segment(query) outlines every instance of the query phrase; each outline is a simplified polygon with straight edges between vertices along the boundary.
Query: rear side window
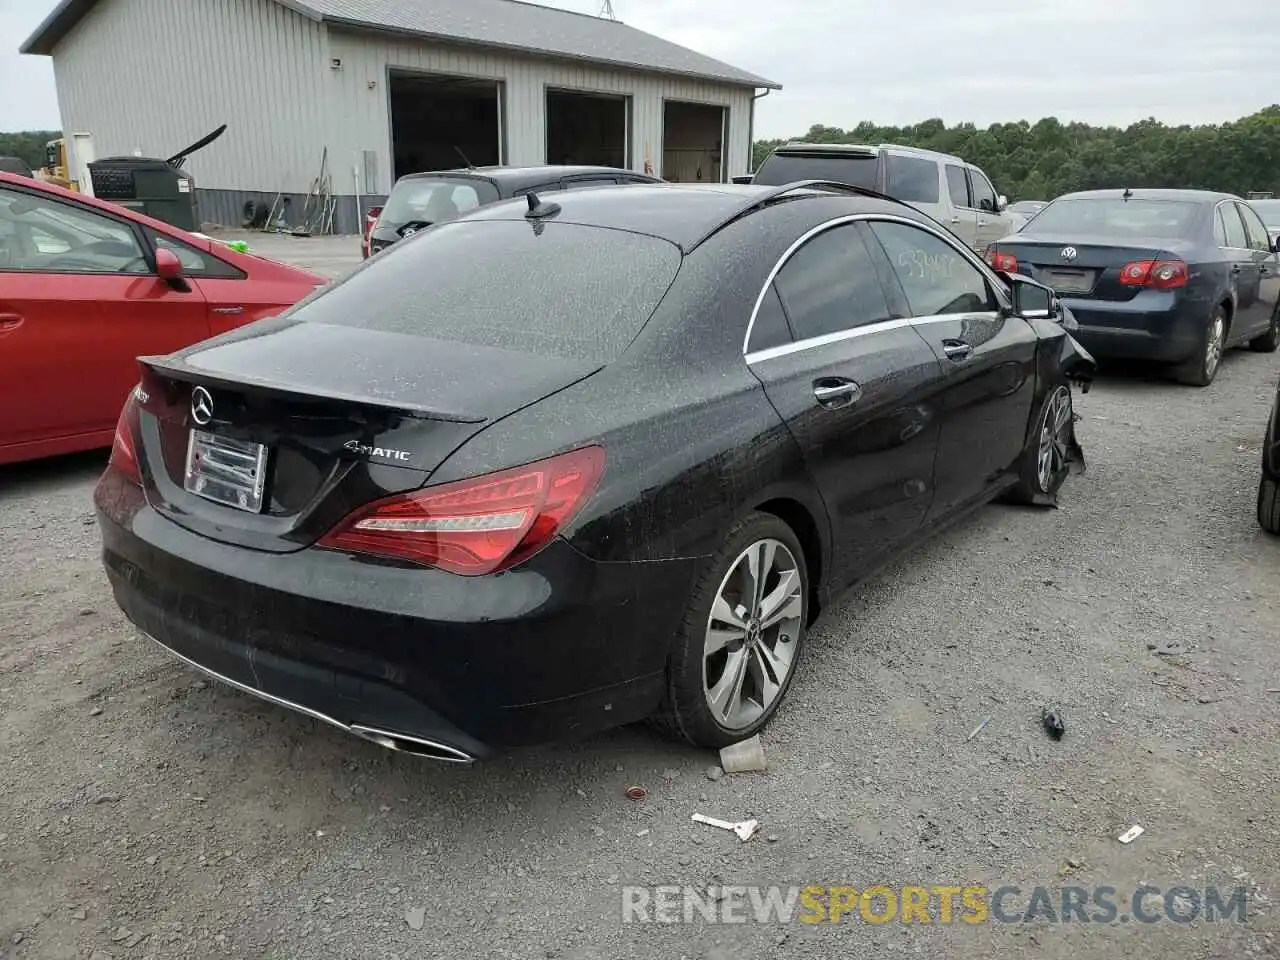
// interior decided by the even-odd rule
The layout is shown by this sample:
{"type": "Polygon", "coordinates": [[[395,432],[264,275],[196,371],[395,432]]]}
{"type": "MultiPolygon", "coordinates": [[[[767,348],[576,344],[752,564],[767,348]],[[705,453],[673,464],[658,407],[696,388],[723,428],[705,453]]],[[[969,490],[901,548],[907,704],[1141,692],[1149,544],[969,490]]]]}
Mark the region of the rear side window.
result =
{"type": "Polygon", "coordinates": [[[953,206],[967,208],[972,206],[969,194],[968,178],[963,167],[947,164],[945,168],[949,194],[953,206]]]}
{"type": "Polygon", "coordinates": [[[890,319],[890,310],[872,260],[859,233],[853,223],[828,229],[811,239],[790,258],[778,274],[775,283],[798,341],[851,329],[890,319]]]}
{"type": "Polygon", "coordinates": [[[761,166],[754,176],[753,182],[762,185],[780,185],[805,180],[826,180],[876,190],[878,157],[874,154],[864,156],[853,154],[787,154],[773,153],[761,166]]]}
{"type": "Polygon", "coordinates": [[[1215,209],[1213,225],[1215,242],[1219,247],[1227,247],[1228,245],[1224,221],[1220,207],[1215,209]]]}
{"type": "Polygon", "coordinates": [[[297,319],[500,348],[531,354],[607,363],[619,356],[642,329],[675,278],[681,264],[680,250],[668,241],[632,233],[573,224],[497,220],[461,221],[427,230],[387,249],[375,260],[298,309],[297,319]]]}
{"type": "Polygon", "coordinates": [[[1227,240],[1226,247],[1243,250],[1249,248],[1249,242],[1236,205],[1232,203],[1221,203],[1218,208],[1224,222],[1227,240]]]}
{"type": "Polygon", "coordinates": [[[902,201],[931,204],[938,204],[940,195],[938,166],[936,161],[899,155],[888,154],[888,195],[902,201]]]}
{"type": "Polygon", "coordinates": [[[884,249],[906,296],[913,316],[922,317],[961,313],[985,312],[995,308],[984,275],[951,245],[925,230],[904,224],[884,222],[871,222],[870,227],[884,249]]]}
{"type": "Polygon", "coordinates": [[[762,298],[752,326],[747,352],[752,353],[792,342],[790,328],[777,291],[774,285],[770,284],[762,298]]]}

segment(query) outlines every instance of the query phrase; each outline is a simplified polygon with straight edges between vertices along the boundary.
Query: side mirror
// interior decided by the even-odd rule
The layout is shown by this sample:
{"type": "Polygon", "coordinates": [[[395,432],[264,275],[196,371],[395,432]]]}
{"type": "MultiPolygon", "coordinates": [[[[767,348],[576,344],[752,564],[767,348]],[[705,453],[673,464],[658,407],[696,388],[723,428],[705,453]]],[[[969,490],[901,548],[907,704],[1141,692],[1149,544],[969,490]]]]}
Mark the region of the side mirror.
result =
{"type": "Polygon", "coordinates": [[[157,248],[155,254],[156,275],[161,279],[170,283],[183,279],[184,270],[180,258],[170,250],[162,248],[157,248]]]}
{"type": "Polygon", "coordinates": [[[1055,319],[1059,313],[1059,306],[1055,292],[1047,286],[1021,276],[1007,275],[1011,287],[1014,311],[1018,315],[1027,319],[1055,319]]]}
{"type": "Polygon", "coordinates": [[[1273,241],[1272,245],[1274,252],[1280,253],[1280,234],[1278,234],[1273,241]]]}
{"type": "Polygon", "coordinates": [[[1004,212],[1008,205],[1008,200],[1006,195],[1000,195],[997,200],[997,210],[1000,212],[1004,212]]]}

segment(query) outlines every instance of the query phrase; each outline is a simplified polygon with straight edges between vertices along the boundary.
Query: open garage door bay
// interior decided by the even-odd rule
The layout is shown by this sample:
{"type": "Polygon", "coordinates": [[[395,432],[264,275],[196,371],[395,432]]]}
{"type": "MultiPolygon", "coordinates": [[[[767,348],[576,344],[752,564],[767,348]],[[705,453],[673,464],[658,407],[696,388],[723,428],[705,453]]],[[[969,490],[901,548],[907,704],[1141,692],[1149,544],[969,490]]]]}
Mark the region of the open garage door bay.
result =
{"type": "Polygon", "coordinates": [[[390,99],[395,179],[410,173],[461,167],[495,165],[502,162],[502,84],[497,81],[393,71],[390,77],[390,99]]]}
{"type": "Polygon", "coordinates": [[[725,182],[723,158],[723,147],[727,137],[728,109],[719,105],[668,100],[664,102],[663,121],[662,168],[660,174],[666,180],[676,182],[725,182]]]}

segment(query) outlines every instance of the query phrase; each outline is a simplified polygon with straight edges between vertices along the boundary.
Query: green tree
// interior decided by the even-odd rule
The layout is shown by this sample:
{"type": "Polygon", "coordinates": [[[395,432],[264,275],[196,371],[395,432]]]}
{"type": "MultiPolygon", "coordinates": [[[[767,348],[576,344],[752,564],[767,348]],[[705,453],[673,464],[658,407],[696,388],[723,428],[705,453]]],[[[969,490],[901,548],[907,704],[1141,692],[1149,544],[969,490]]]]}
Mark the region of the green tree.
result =
{"type": "Polygon", "coordinates": [[[48,141],[59,138],[62,133],[55,131],[25,131],[27,132],[0,133],[0,156],[16,156],[25,161],[34,171],[46,165],[46,145],[48,141]]]}
{"type": "Polygon", "coordinates": [[[894,143],[954,154],[983,168],[1009,199],[1049,199],[1073,190],[1128,187],[1204,188],[1244,195],[1253,190],[1280,193],[1280,107],[1280,103],[1235,121],[1219,125],[1170,127],[1151,117],[1125,127],[1096,127],[1076,121],[1065,125],[1056,117],[993,124],[984,130],[965,122],[949,128],[939,117],[903,127],[885,127],[864,121],[847,130],[817,123],[802,137],[760,141],[753,145],[753,170],[781,143],[793,138],[818,143],[894,143]]]}

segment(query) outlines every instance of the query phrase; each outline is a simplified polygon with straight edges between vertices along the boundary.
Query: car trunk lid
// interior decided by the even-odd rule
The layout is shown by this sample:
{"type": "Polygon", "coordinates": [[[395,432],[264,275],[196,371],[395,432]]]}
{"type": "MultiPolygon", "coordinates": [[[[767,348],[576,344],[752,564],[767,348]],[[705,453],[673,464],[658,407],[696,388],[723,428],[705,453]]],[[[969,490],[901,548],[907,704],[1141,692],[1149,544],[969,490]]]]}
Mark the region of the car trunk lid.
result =
{"type": "Polygon", "coordinates": [[[492,422],[593,374],[601,364],[403,334],[299,321],[284,317],[260,323],[167,357],[142,358],[144,401],[140,443],[148,477],[148,498],[157,511],[179,525],[213,539],[272,552],[289,552],[309,545],[359,505],[382,496],[419,487],[457,447],[492,422]]]}
{"type": "Polygon", "coordinates": [[[1018,234],[996,244],[991,253],[1012,256],[1017,262],[1016,272],[1049,286],[1064,297],[1113,301],[1130,301],[1143,287],[1120,283],[1121,272],[1126,264],[1138,261],[1182,259],[1188,246],[1181,241],[1156,238],[1126,238],[1122,243],[1109,238],[1018,234]]]}

